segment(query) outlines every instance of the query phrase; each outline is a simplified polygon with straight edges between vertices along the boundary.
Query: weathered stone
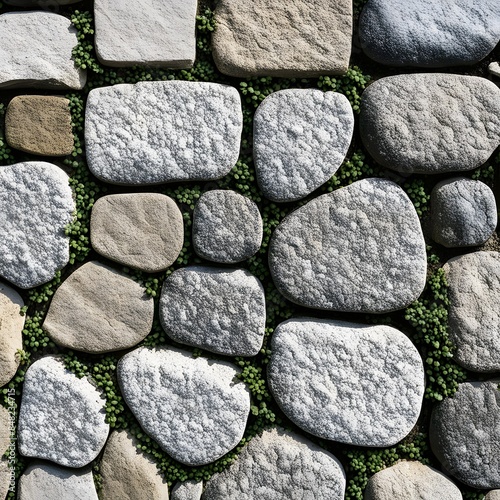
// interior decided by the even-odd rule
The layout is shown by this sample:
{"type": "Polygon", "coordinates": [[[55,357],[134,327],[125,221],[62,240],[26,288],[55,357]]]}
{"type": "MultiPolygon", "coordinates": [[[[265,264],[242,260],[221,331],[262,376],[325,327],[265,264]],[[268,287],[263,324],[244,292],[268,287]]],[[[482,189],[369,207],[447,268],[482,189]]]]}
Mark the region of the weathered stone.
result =
{"type": "Polygon", "coordinates": [[[276,229],[271,240],[269,254],[269,265],[274,282],[281,293],[291,301],[303,306],[328,310],[379,313],[402,309],[418,298],[425,285],[426,273],[426,248],[417,214],[411,201],[401,188],[388,180],[376,179],[365,179],[326,195],[314,199],[287,216],[276,229]]]}
{"type": "MultiPolygon", "coordinates": [[[[0,405],[0,454],[2,457],[0,460],[0,498],[5,499],[11,485],[11,482],[15,484],[15,477],[11,476],[12,469],[9,466],[9,460],[16,451],[16,442],[15,417],[16,415],[14,411],[10,411],[6,408],[0,405]],[[9,448],[9,459],[2,456],[9,448]]],[[[15,407],[9,405],[9,408],[15,409],[15,407]]],[[[0,324],[1,322],[1,312],[0,314],[0,324]]],[[[10,395],[8,399],[10,404],[10,395]]]]}
{"type": "Polygon", "coordinates": [[[101,197],[94,205],[92,210],[90,232],[92,246],[100,254],[119,263],[150,273],[164,271],[175,262],[182,249],[184,241],[184,228],[182,215],[174,200],[165,195],[153,193],[134,193],[132,194],[118,194],[101,197]]]}
{"type": "Polygon", "coordinates": [[[365,147],[378,163],[399,172],[429,174],[471,170],[483,164],[496,149],[500,141],[500,89],[490,81],[480,77],[438,73],[398,75],[379,79],[365,89],[362,95],[360,121],[360,133],[365,147]]]}
{"type": "Polygon", "coordinates": [[[7,458],[2,458],[0,461],[0,498],[6,498],[10,488],[13,486],[15,487],[15,478],[11,477],[12,469],[9,467],[7,458]]]}
{"type": "Polygon", "coordinates": [[[489,73],[497,77],[500,77],[500,63],[496,62],[493,62],[489,64],[488,69],[489,73]]]}
{"type": "Polygon", "coordinates": [[[500,489],[498,490],[492,490],[486,494],[484,500],[500,500],[500,489]]]}
{"type": "Polygon", "coordinates": [[[43,324],[43,328],[54,342],[67,348],[93,353],[104,353],[133,347],[145,338],[151,330],[154,313],[154,298],[146,295],[145,290],[140,284],[123,274],[96,261],[92,261],[83,265],[68,277],[56,291],[43,324]]]}
{"type": "Polygon", "coordinates": [[[191,180],[214,180],[222,177],[230,171],[238,159],[243,119],[239,94],[235,88],[214,83],[177,81],[140,82],[134,85],[125,84],[93,89],[89,94],[86,110],[85,135],[89,168],[99,179],[116,184],[156,184],[168,182],[191,180]]]}
{"type": "Polygon", "coordinates": [[[264,195],[271,200],[280,202],[293,201],[304,197],[322,185],[337,171],[344,159],[351,141],[354,127],[354,115],[348,100],[343,94],[312,89],[288,89],[273,93],[264,99],[256,111],[254,119],[254,159],[258,183],[264,195]]]}
{"type": "Polygon", "coordinates": [[[171,495],[171,500],[200,500],[203,492],[203,483],[204,482],[200,481],[189,480],[184,482],[176,484],[172,490],[171,495]]]}
{"type": "Polygon", "coordinates": [[[340,0],[333,2],[326,0],[318,0],[313,3],[303,0],[297,0],[285,2],[271,2],[267,0],[222,0],[216,5],[215,18],[218,27],[213,34],[212,41],[214,61],[221,72],[230,76],[243,77],[256,75],[297,77],[316,76],[327,74],[342,74],[347,72],[351,50],[352,22],[352,1],[340,0]]]}
{"type": "Polygon", "coordinates": [[[11,437],[15,437],[15,432],[12,432],[15,427],[15,414],[13,411],[12,413],[6,408],[4,406],[0,406],[0,453],[2,456],[9,447],[11,443],[11,437]]]}
{"type": "Polygon", "coordinates": [[[389,326],[373,326],[337,321],[301,319],[287,321],[277,326],[272,338],[272,353],[268,371],[268,381],[275,399],[285,414],[300,428],[318,437],[359,446],[381,447],[392,446],[402,439],[412,430],[419,416],[425,387],[425,378],[422,360],[416,348],[404,334],[389,326]]]}
{"type": "Polygon", "coordinates": [[[195,358],[188,352],[173,348],[147,348],[143,347],[126,354],[118,363],[118,380],[124,399],[143,429],[159,444],[161,448],[176,460],[187,465],[203,465],[216,460],[234,448],[242,438],[250,409],[250,393],[246,386],[235,377],[240,372],[234,365],[225,362],[209,360],[201,357],[195,358]]]}

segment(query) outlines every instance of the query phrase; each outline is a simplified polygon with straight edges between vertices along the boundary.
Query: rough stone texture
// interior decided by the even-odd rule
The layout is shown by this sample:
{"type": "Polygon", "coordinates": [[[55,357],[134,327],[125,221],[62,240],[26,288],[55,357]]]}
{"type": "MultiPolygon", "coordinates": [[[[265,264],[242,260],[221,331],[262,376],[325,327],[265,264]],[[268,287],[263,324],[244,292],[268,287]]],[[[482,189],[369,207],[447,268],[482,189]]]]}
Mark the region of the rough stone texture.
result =
{"type": "Polygon", "coordinates": [[[176,484],[172,490],[171,495],[171,500],[200,500],[203,492],[203,482],[201,481],[197,482],[193,480],[189,480],[184,482],[176,484]]]}
{"type": "Polygon", "coordinates": [[[126,354],[118,363],[118,380],[124,399],[143,429],[159,444],[161,448],[176,460],[187,465],[202,465],[215,461],[235,447],[242,438],[250,409],[250,393],[246,386],[235,377],[240,372],[234,365],[225,362],[209,360],[201,357],[195,358],[188,352],[173,348],[147,348],[143,347],[126,354]]]}
{"type": "Polygon", "coordinates": [[[264,339],[266,316],[265,295],[263,287],[259,280],[245,269],[223,269],[198,266],[191,266],[174,271],[164,282],[159,307],[161,324],[168,336],[180,343],[201,348],[216,353],[234,356],[255,356],[260,350],[264,339]]]}
{"type": "Polygon", "coordinates": [[[360,121],[360,133],[365,146],[376,161],[384,166],[400,172],[429,174],[470,170],[480,166],[490,157],[500,143],[500,89],[489,80],[478,77],[439,73],[398,75],[379,79],[365,89],[362,95],[360,121]]]}
{"type": "Polygon", "coordinates": [[[484,500],[500,500],[500,490],[493,490],[489,492],[488,492],[485,497],[484,500]]]}
{"type": "Polygon", "coordinates": [[[111,66],[131,66],[136,65],[163,66],[173,68],[191,68],[195,59],[196,44],[195,33],[197,0],[165,0],[161,2],[154,0],[142,0],[139,9],[127,0],[96,0],[94,5],[95,19],[95,39],[97,56],[103,64],[111,66]]]}
{"type": "Polygon", "coordinates": [[[453,178],[438,183],[434,188],[431,194],[431,212],[432,236],[435,241],[447,247],[461,247],[481,245],[487,241],[495,230],[497,223],[497,210],[494,193],[487,185],[480,181],[463,178],[453,178]]]}
{"type": "Polygon", "coordinates": [[[263,224],[261,215],[257,206],[252,200],[233,191],[225,190],[213,190],[205,193],[200,197],[195,207],[193,218],[193,225],[192,229],[194,250],[199,256],[211,261],[230,264],[240,262],[253,256],[259,249],[262,242],[263,232],[263,224]]]}
{"type": "Polygon", "coordinates": [[[0,275],[22,289],[31,288],[50,281],[69,261],[69,238],[65,234],[65,226],[73,220],[74,203],[72,191],[69,185],[68,176],[56,166],[45,162],[24,162],[0,168],[0,275]]]}
{"type": "Polygon", "coordinates": [[[7,459],[3,458],[0,461],[0,497],[5,499],[7,495],[11,486],[11,470],[9,467],[7,459]]]}
{"type": "Polygon", "coordinates": [[[359,28],[360,41],[365,53],[377,62],[394,66],[443,67],[477,63],[489,54],[500,40],[500,3],[496,0],[420,0],[409,2],[402,2],[398,0],[369,0],[362,11],[359,28]]]}
{"type": "Polygon", "coordinates": [[[93,206],[91,217],[90,233],[92,246],[100,254],[119,263],[151,273],[164,271],[175,262],[182,249],[184,241],[184,228],[182,214],[174,200],[165,195],[153,193],[134,193],[132,194],[118,194],[101,197],[93,206]]]}
{"type": "Polygon", "coordinates": [[[104,399],[99,391],[85,378],[80,378],[65,369],[63,361],[54,356],[46,356],[33,363],[27,370],[24,383],[18,425],[18,444],[20,455],[50,460],[60,465],[71,467],[82,467],[90,463],[100,452],[108,437],[109,425],[105,422],[104,399]]]}
{"type": "Polygon", "coordinates": [[[43,328],[54,342],[67,348],[93,353],[109,352],[132,347],[144,339],[151,331],[154,313],[154,298],[146,295],[145,290],[140,284],[123,274],[96,261],[92,261],[85,264],[70,275],[56,291],[43,324],[43,328]]]}
{"type": "Polygon", "coordinates": [[[11,414],[8,409],[1,405],[0,410],[0,453],[3,455],[8,448],[11,442],[11,420],[10,416],[11,414]]]}
{"type": "Polygon", "coordinates": [[[137,449],[135,439],[128,431],[114,431],[110,436],[105,448],[100,468],[102,480],[101,500],[133,499],[168,500],[168,485],[160,475],[155,462],[137,449]]]}
{"type": "Polygon", "coordinates": [[[380,447],[392,446],[401,440],[411,431],[419,416],[425,387],[425,378],[422,360],[416,348],[404,334],[389,326],[370,326],[340,321],[301,319],[287,321],[277,326],[272,338],[272,353],[268,373],[269,385],[275,399],[285,414],[300,428],[318,437],[359,446],[380,447]]]}
{"type": "Polygon", "coordinates": [[[86,83],[86,72],[77,68],[72,58],[72,50],[78,44],[77,31],[68,18],[51,12],[35,11],[31,12],[11,12],[0,15],[0,87],[30,87],[63,89],[68,88],[81,90],[86,83]]]}
{"type": "Polygon", "coordinates": [[[500,488],[500,458],[498,437],[500,430],[500,392],[498,388],[500,379],[481,382],[462,383],[453,397],[447,398],[436,406],[432,413],[430,427],[430,442],[432,450],[447,472],[466,484],[475,488],[484,489],[500,488]]]}
{"type": "Polygon", "coordinates": [[[326,500],[343,500],[346,482],[343,466],[333,455],[301,436],[278,428],[273,428],[252,439],[229,468],[222,472],[213,476],[207,483],[203,496],[204,500],[232,499],[247,500],[259,499],[264,500],[301,500],[305,499],[326,500]]]}
{"type": "Polygon", "coordinates": [[[275,230],[270,243],[269,262],[272,277],[280,292],[293,302],[308,307],[329,310],[380,313],[404,308],[416,299],[424,289],[427,263],[424,241],[419,220],[412,203],[402,189],[390,181],[379,179],[365,179],[333,192],[316,198],[288,215],[275,230]]]}
{"type": "Polygon", "coordinates": [[[217,28],[212,37],[213,56],[218,69],[225,74],[238,77],[259,75],[296,77],[317,76],[327,74],[342,74],[347,72],[351,50],[352,22],[352,2],[348,0],[340,0],[333,2],[328,0],[275,2],[268,0],[222,0],[216,5],[215,16],[217,28]]]}
{"type": "Polygon", "coordinates": [[[489,73],[497,77],[500,77],[500,63],[496,62],[493,62],[489,64],[488,69],[489,73]]]}
{"type": "Polygon", "coordinates": [[[304,197],[326,182],[338,169],[345,157],[351,141],[354,127],[354,117],[351,105],[343,94],[312,89],[288,89],[273,93],[264,99],[256,111],[254,121],[254,157],[257,180],[264,195],[271,200],[280,202],[293,201],[304,197]]]}
{"type": "Polygon", "coordinates": [[[63,156],[72,154],[74,143],[69,105],[70,101],[66,98],[53,96],[16,96],[9,102],[5,119],[5,137],[10,146],[25,152],[45,156],[63,156]]]}
{"type": "Polygon", "coordinates": [[[93,89],[89,94],[86,110],[85,135],[89,168],[99,179],[116,184],[155,184],[168,182],[192,180],[214,180],[222,177],[230,171],[238,159],[243,119],[239,94],[235,88],[215,83],[176,81],[160,82],[140,82],[134,85],[125,84],[93,89]]]}

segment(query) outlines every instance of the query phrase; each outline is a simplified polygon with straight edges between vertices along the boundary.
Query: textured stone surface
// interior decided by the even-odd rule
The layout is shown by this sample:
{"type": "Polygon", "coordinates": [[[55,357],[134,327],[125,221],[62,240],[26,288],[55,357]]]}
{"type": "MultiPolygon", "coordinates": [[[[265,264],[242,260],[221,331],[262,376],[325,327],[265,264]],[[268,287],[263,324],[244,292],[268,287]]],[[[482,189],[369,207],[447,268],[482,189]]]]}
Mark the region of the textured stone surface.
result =
{"type": "Polygon", "coordinates": [[[500,63],[496,62],[493,62],[489,64],[488,69],[489,73],[497,77],[500,77],[500,63]]]}
{"type": "Polygon", "coordinates": [[[426,260],[425,245],[418,217],[412,203],[402,189],[390,181],[379,179],[365,179],[333,192],[316,198],[288,215],[276,229],[270,242],[269,263],[272,277],[280,292],[293,302],[308,307],[330,310],[380,313],[404,308],[418,297],[424,288],[426,273],[426,260]]]}
{"type": "Polygon", "coordinates": [[[172,490],[171,495],[171,500],[200,500],[203,492],[203,482],[201,481],[197,482],[193,480],[189,480],[184,482],[176,484],[172,490]]]}
{"type": "Polygon", "coordinates": [[[62,360],[52,356],[46,356],[33,363],[27,370],[24,383],[18,425],[18,444],[21,455],[49,460],[61,465],[71,467],[82,467],[90,463],[100,452],[108,437],[109,425],[105,422],[104,399],[99,391],[85,378],[80,379],[64,367],[62,360]]]}
{"type": "Polygon", "coordinates": [[[208,260],[221,263],[236,263],[249,258],[258,251],[262,242],[263,232],[263,225],[261,215],[257,206],[252,200],[233,191],[227,190],[213,190],[205,193],[199,198],[194,210],[192,231],[193,237],[193,246],[196,253],[200,256],[208,260]]]}
{"type": "Polygon", "coordinates": [[[362,93],[360,121],[360,131],[363,143],[375,160],[384,166],[405,173],[438,173],[470,170],[480,166],[490,157],[500,143],[500,89],[489,80],[478,77],[438,73],[434,74],[419,74],[399,75],[378,79],[362,93]]]}
{"type": "Polygon", "coordinates": [[[264,289],[259,280],[246,270],[240,269],[224,269],[196,266],[175,270],[164,282],[159,306],[161,323],[166,333],[177,342],[205,349],[216,353],[235,356],[254,356],[261,350],[265,330],[266,314],[264,289]]]}
{"type": "Polygon", "coordinates": [[[86,110],[85,135],[89,168],[101,180],[118,184],[154,184],[177,181],[194,180],[211,180],[221,178],[230,171],[238,159],[242,127],[242,114],[240,96],[235,88],[214,83],[175,81],[161,82],[141,82],[135,85],[125,84],[93,89],[89,94],[86,110]]]}
{"type": "Polygon", "coordinates": [[[63,88],[82,89],[86,81],[86,72],[77,68],[72,58],[72,50],[78,44],[77,31],[68,18],[51,12],[34,11],[32,12],[11,12],[0,15],[0,87],[29,87],[65,89],[63,88]]]}
{"type": "MultiPolygon", "coordinates": [[[[1,405],[0,410],[0,453],[3,455],[8,448],[11,443],[11,437],[12,433],[11,424],[11,413],[8,409],[1,405]]],[[[14,418],[14,414],[12,411],[12,415],[14,418]]]]}
{"type": "Polygon", "coordinates": [[[238,369],[230,363],[209,360],[201,357],[195,358],[188,352],[173,348],[147,348],[143,347],[130,352],[121,359],[118,365],[118,379],[124,399],[143,429],[159,444],[162,449],[179,462],[189,465],[200,465],[213,462],[235,447],[242,438],[250,409],[250,394],[245,384],[237,380],[238,369]]]}
{"type": "Polygon", "coordinates": [[[484,500],[500,500],[500,489],[498,490],[493,490],[487,493],[484,500]]]}
{"type": "Polygon", "coordinates": [[[183,217],[176,203],[169,197],[161,194],[151,193],[134,193],[130,194],[118,194],[101,197],[93,206],[91,217],[91,242],[94,249],[100,254],[110,259],[128,266],[147,272],[159,272],[165,270],[176,261],[183,246],[184,240],[184,232],[183,217]]]}
{"type": "Polygon", "coordinates": [[[338,169],[345,157],[351,141],[354,127],[354,117],[351,105],[343,94],[312,89],[288,89],[273,93],[264,99],[256,111],[254,121],[254,159],[258,183],[264,195],[274,201],[293,201],[304,197],[326,182],[338,169]]]}
{"type": "Polygon", "coordinates": [[[45,162],[27,162],[0,167],[0,276],[8,280],[21,288],[31,288],[50,281],[58,271],[69,262],[69,238],[65,234],[65,226],[73,220],[74,203],[72,191],[68,182],[68,176],[56,166],[45,162]]]}
{"type": "Polygon", "coordinates": [[[11,486],[11,470],[9,467],[7,459],[3,458],[0,461],[0,498],[6,498],[6,497],[11,486]]]}
{"type": "Polygon", "coordinates": [[[272,338],[272,353],[268,373],[269,385],[275,399],[286,415],[303,430],[322,438],[360,446],[380,447],[391,446],[403,439],[412,429],[419,417],[425,386],[425,380],[423,364],[417,349],[403,333],[389,326],[370,326],[339,321],[301,319],[285,321],[277,327],[272,338]]]}
{"type": "Polygon", "coordinates": [[[500,488],[500,458],[498,437],[500,430],[500,392],[498,388],[500,379],[482,382],[462,383],[453,397],[447,398],[436,406],[432,413],[430,427],[430,441],[432,450],[445,469],[459,480],[466,484],[475,488],[484,489],[500,488]]]}
{"type": "Polygon", "coordinates": [[[478,62],[488,55],[500,40],[500,3],[496,0],[434,0],[430,2],[426,0],[415,0],[411,2],[402,2],[398,0],[369,0],[365,6],[360,17],[360,41],[364,51],[371,58],[381,63],[397,66],[440,67],[473,64],[478,62]]]}
{"type": "Polygon", "coordinates": [[[65,347],[92,353],[109,352],[132,347],[144,339],[151,331],[154,313],[154,298],[146,295],[144,287],[126,275],[96,261],[92,261],[85,264],[70,275],[56,291],[43,324],[43,328],[54,342],[65,347]]]}
{"type": "Polygon", "coordinates": [[[343,467],[333,455],[303,437],[291,432],[276,428],[265,430],[258,436],[252,439],[230,467],[221,473],[215,475],[207,482],[203,500],[233,499],[244,500],[263,499],[267,500],[288,499],[343,500],[346,482],[343,467]]]}
{"type": "Polygon", "coordinates": [[[326,0],[317,0],[312,3],[305,0],[296,0],[284,2],[273,2],[269,0],[222,0],[216,5],[215,16],[217,28],[212,37],[212,42],[214,61],[221,72],[228,75],[242,77],[255,75],[299,77],[346,73],[348,67],[351,49],[352,21],[352,3],[347,0],[340,0],[333,2],[326,0]]]}

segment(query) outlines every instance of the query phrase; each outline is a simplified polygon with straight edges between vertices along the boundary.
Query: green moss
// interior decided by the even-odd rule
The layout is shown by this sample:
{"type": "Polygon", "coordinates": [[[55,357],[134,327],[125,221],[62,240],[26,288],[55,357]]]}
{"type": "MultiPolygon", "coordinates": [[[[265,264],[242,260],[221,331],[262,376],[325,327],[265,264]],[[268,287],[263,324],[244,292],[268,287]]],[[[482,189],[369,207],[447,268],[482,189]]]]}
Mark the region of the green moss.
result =
{"type": "Polygon", "coordinates": [[[370,162],[362,151],[358,149],[359,150],[354,151],[350,158],[346,158],[338,170],[321,189],[324,191],[330,192],[341,187],[344,187],[364,178],[379,176],[380,173],[376,167],[370,162]]]}
{"type": "Polygon", "coordinates": [[[413,203],[419,217],[424,217],[429,213],[430,209],[430,200],[431,196],[425,183],[423,179],[419,178],[415,178],[410,181],[406,182],[403,187],[413,203]]]}

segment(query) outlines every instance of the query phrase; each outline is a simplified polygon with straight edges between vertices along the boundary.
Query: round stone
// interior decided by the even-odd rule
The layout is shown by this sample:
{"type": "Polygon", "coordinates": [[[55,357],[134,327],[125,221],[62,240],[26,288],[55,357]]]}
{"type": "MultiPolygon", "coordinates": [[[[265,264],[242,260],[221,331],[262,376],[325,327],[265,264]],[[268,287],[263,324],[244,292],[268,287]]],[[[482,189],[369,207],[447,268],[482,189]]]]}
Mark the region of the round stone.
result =
{"type": "Polygon", "coordinates": [[[500,489],[496,489],[498,490],[492,490],[487,493],[484,499],[485,500],[500,500],[500,489]]]}

